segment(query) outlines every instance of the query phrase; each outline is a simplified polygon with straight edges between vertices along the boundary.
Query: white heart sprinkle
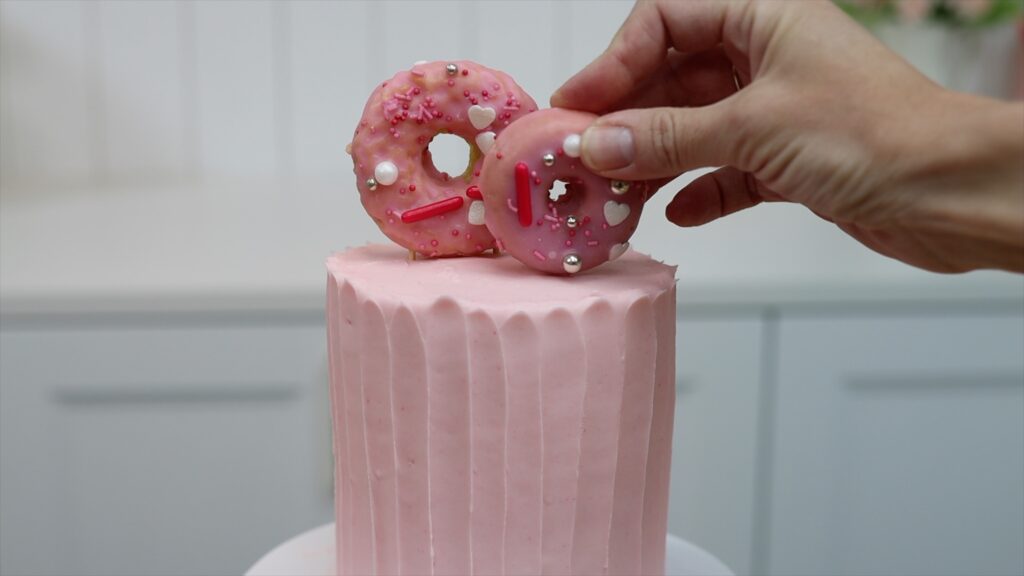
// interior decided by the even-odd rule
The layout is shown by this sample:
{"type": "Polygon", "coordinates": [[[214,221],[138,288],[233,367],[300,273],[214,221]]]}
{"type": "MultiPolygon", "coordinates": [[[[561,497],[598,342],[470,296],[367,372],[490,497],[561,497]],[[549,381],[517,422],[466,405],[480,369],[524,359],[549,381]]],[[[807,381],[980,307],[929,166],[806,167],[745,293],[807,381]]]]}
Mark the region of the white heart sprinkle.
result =
{"type": "Polygon", "coordinates": [[[492,147],[495,141],[495,133],[490,131],[486,132],[481,132],[476,136],[475,141],[477,145],[483,154],[487,154],[492,147]]]}
{"type": "Polygon", "coordinates": [[[605,219],[609,226],[615,226],[623,222],[630,215],[630,207],[626,204],[622,204],[609,200],[604,206],[604,213],[605,219]]]}
{"type": "Polygon", "coordinates": [[[617,259],[629,249],[629,242],[624,243],[616,244],[612,246],[609,252],[609,261],[617,259]]]}
{"type": "Polygon", "coordinates": [[[469,207],[467,219],[470,224],[480,226],[485,224],[485,206],[482,201],[476,200],[471,203],[469,207]]]}
{"type": "Polygon", "coordinates": [[[399,171],[395,164],[389,161],[384,161],[377,164],[374,171],[374,175],[377,182],[382,185],[391,185],[397,181],[399,171]]]}
{"type": "Polygon", "coordinates": [[[581,150],[581,136],[578,134],[571,134],[564,139],[562,147],[565,154],[570,157],[577,158],[580,156],[581,150]]]}
{"type": "Polygon", "coordinates": [[[496,117],[496,112],[493,108],[476,105],[472,105],[468,111],[468,116],[473,127],[479,130],[484,129],[492,123],[496,117]]]}
{"type": "Polygon", "coordinates": [[[413,66],[417,66],[425,64],[429,63],[428,62],[427,60],[421,60],[414,62],[413,66]]]}

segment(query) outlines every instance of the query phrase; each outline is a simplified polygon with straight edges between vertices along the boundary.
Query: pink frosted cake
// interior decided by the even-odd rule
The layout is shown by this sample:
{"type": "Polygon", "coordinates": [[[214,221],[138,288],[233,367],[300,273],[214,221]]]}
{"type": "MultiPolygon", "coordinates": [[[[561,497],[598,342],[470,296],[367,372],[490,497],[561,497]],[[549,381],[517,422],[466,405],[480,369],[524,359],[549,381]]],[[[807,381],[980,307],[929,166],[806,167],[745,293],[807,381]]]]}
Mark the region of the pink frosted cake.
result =
{"type": "Polygon", "coordinates": [[[328,260],[328,327],[335,454],[338,574],[663,574],[664,568],[670,452],[674,403],[675,304],[674,269],[633,251],[604,266],[572,278],[539,275],[508,256],[407,261],[407,252],[396,246],[367,246],[336,254],[328,260]]]}

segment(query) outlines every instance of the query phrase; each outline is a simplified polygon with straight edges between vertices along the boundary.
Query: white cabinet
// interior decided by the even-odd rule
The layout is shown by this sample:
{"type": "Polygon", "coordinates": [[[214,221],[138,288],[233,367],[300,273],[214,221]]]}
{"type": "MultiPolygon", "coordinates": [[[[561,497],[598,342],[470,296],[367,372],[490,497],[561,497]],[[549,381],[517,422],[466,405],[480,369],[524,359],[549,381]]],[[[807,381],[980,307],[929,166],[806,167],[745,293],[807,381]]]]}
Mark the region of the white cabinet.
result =
{"type": "Polygon", "coordinates": [[[677,392],[669,514],[669,531],[697,543],[717,556],[739,574],[750,573],[754,524],[755,471],[763,346],[763,324],[757,312],[745,316],[718,318],[684,315],[677,326],[677,392]]]}
{"type": "Polygon", "coordinates": [[[856,575],[923,574],[1024,574],[1024,315],[1018,305],[971,313],[936,310],[927,314],[783,316],[780,324],[774,450],[769,456],[771,473],[767,564],[772,574],[856,575]]]}
{"type": "Polygon", "coordinates": [[[274,322],[210,315],[193,319],[117,317],[100,321],[71,319],[54,325],[5,321],[0,337],[0,471],[3,514],[0,518],[0,572],[7,574],[239,574],[264,552],[287,537],[329,519],[332,500],[324,332],[322,325],[312,322],[274,322]]]}
{"type": "MultiPolygon", "coordinates": [[[[688,307],[678,321],[678,385],[668,529],[719,555],[737,574],[823,575],[926,574],[1020,574],[1024,569],[1024,312],[1019,304],[957,304],[956,309],[874,305],[688,307]]],[[[332,518],[332,493],[324,328],[318,308],[223,312],[5,315],[0,329],[0,574],[238,574],[277,542],[332,518]]]]}

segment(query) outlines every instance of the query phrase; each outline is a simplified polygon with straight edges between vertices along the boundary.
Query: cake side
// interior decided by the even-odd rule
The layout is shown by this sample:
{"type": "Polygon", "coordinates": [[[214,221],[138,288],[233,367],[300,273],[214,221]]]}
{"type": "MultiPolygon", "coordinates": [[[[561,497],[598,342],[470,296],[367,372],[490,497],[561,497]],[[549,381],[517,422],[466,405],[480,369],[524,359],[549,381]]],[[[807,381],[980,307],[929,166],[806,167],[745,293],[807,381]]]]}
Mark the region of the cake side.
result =
{"type": "Polygon", "coordinates": [[[409,262],[398,248],[363,246],[331,257],[328,262],[328,331],[336,469],[336,504],[339,574],[476,574],[663,573],[674,389],[675,319],[674,269],[632,252],[608,265],[573,278],[538,276],[509,258],[470,258],[409,262]]]}

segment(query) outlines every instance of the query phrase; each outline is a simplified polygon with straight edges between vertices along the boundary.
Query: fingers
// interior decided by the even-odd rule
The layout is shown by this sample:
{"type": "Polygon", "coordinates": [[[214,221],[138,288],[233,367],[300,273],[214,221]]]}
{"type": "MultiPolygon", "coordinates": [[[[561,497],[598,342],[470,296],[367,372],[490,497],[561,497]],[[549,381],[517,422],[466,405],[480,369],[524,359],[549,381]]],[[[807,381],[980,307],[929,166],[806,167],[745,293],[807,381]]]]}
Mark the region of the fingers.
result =
{"type": "Polygon", "coordinates": [[[664,25],[656,5],[651,2],[637,2],[628,17],[613,38],[608,48],[595,60],[563,84],[550,98],[551,107],[561,107],[594,112],[607,108],[630,93],[638,83],[655,71],[664,59],[668,46],[664,25]]]}
{"type": "Polygon", "coordinates": [[[630,93],[611,107],[596,113],[604,114],[617,110],[633,108],[648,108],[664,106],[702,106],[711,104],[729,96],[737,91],[736,83],[733,77],[733,65],[721,47],[695,53],[681,53],[671,49],[657,70],[630,93]]]}
{"type": "Polygon", "coordinates": [[[603,111],[629,96],[636,88],[657,71],[665,59],[668,49],[674,46],[678,52],[700,52],[714,48],[722,43],[722,32],[727,14],[736,8],[733,3],[703,0],[684,2],[665,2],[639,1],[616,34],[608,48],[599,57],[570,79],[552,95],[550,102],[553,107],[562,107],[595,112],[603,111]]]}
{"type": "Polygon", "coordinates": [[[581,147],[583,163],[591,170],[606,177],[627,180],[645,180],[674,176],[693,168],[734,164],[733,159],[748,128],[737,124],[734,108],[739,105],[740,97],[723,100],[713,105],[697,108],[678,108],[666,107],[624,110],[600,117],[583,133],[581,147]]]}
{"type": "Polygon", "coordinates": [[[678,226],[686,227],[702,225],[726,215],[757,205],[765,200],[767,190],[750,174],[731,167],[726,167],[701,176],[679,191],[666,208],[666,217],[678,226]]]}

